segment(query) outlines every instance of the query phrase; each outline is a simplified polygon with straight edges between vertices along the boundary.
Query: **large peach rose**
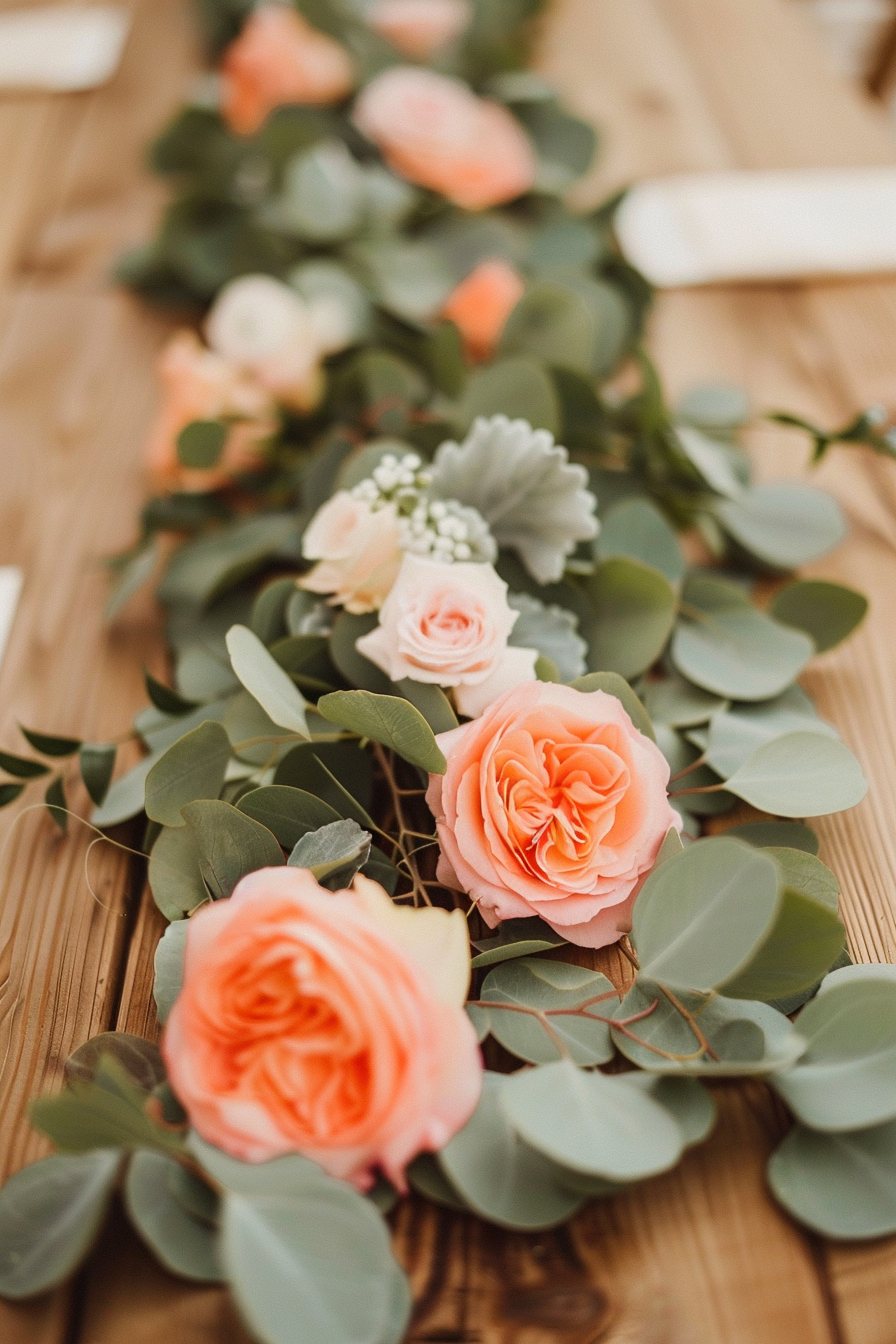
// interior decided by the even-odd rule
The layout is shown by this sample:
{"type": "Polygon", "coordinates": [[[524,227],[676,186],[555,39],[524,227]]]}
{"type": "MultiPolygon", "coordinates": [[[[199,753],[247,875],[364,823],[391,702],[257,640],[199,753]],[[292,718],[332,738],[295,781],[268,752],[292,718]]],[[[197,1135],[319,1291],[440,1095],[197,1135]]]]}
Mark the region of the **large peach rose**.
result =
{"type": "Polygon", "coordinates": [[[459,712],[473,716],[482,712],[486,705],[522,680],[534,678],[535,650],[508,647],[508,638],[519,614],[508,605],[506,584],[489,564],[464,562],[446,563],[406,553],[396,580],[381,609],[379,626],[356,641],[358,651],[386,672],[394,682],[405,678],[453,688],[459,712]]]}
{"type": "Polygon", "coordinates": [[[462,913],[396,907],[378,884],[358,876],[351,890],[334,893],[322,889],[307,870],[284,867],[253,872],[239,883],[230,899],[204,907],[191,918],[187,935],[183,988],[167,1021],[162,1046],[170,1081],[201,1137],[240,1160],[257,1162],[295,1151],[315,1160],[331,1174],[367,1188],[378,1166],[400,1186],[405,1166],[419,1151],[439,1149],[470,1118],[481,1089],[481,1063],[474,1030],[463,1009],[470,973],[469,941],[462,913]]]}
{"type": "Polygon", "coordinates": [[[516,270],[499,257],[481,261],[449,295],[440,314],[455,323],[460,331],[469,357],[475,360],[485,360],[491,357],[511,312],[525,292],[525,284],[516,270]]]}
{"type": "Polygon", "coordinates": [[[353,116],[360,130],[379,147],[390,166],[406,179],[440,193],[461,207],[475,211],[509,201],[532,189],[536,168],[534,148],[519,123],[501,104],[478,98],[459,80],[423,68],[400,66],[384,70],[365,87],[356,101],[353,116]]]}
{"type": "Polygon", "coordinates": [[[269,393],[227,359],[206,348],[193,331],[184,329],[174,334],[159,356],[158,372],[162,387],[162,403],[147,440],[147,462],[154,487],[163,490],[207,491],[225,486],[235,475],[258,467],[264,460],[263,443],[276,429],[275,406],[269,393]],[[216,467],[203,470],[184,468],[178,459],[177,442],[180,432],[195,419],[232,419],[222,455],[216,467]]]}
{"type": "Polygon", "coordinates": [[[413,60],[426,60],[468,28],[472,15],[471,7],[467,0],[375,0],[367,16],[368,24],[405,56],[413,60]]]}
{"type": "Polygon", "coordinates": [[[354,67],[348,52],[331,37],[315,29],[289,4],[261,4],[251,12],[241,33],[226,50],[222,64],[222,114],[230,127],[238,134],[249,135],[258,130],[274,108],[284,104],[328,105],[340,101],[350,92],[354,82],[354,67]]]}
{"type": "Polygon", "coordinates": [[[303,557],[319,562],[297,582],[306,591],[330,596],[331,604],[344,606],[350,613],[361,614],[377,610],[382,604],[396,579],[401,565],[400,530],[396,506],[391,502],[377,508],[347,491],[338,491],[318,510],[304,533],[303,557]]]}
{"type": "Polygon", "coordinates": [[[445,776],[432,776],[426,798],[436,819],[442,850],[438,880],[468,892],[491,927],[505,919],[538,915],[572,943],[596,948],[612,942],[631,927],[631,910],[640,881],[651,868],[667,831],[681,822],[666,798],[670,768],[656,745],[637,730],[618,699],[601,691],[584,693],[560,684],[522,683],[493,704],[481,718],[437,737],[448,763],[445,776]]]}

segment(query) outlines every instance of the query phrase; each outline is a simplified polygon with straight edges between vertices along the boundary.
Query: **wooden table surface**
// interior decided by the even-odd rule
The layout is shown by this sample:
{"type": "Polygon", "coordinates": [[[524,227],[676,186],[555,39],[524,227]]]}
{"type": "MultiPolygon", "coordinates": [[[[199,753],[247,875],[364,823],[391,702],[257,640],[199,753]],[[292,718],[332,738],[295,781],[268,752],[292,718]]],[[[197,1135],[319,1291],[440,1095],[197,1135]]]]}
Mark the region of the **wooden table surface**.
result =
{"type": "MultiPolygon", "coordinates": [[[[112,632],[102,630],[103,556],[130,540],[143,489],[140,448],[154,397],[152,363],[167,324],[107,285],[107,269],[118,250],[148,234],[163,195],[140,170],[143,147],[184,93],[197,61],[186,0],[126,0],[136,20],[121,71],[105,91],[61,97],[0,95],[0,561],[25,567],[25,593],[0,678],[0,747],[20,749],[17,723],[99,739],[124,731],[142,699],[141,662],[161,672],[165,656],[152,603],[139,604],[112,632]]],[[[763,1086],[718,1085],[720,1119],[713,1138],[672,1173],[589,1209],[557,1233],[522,1237],[413,1202],[398,1215],[396,1245],[412,1275],[418,1308],[408,1339],[417,1344],[893,1344],[896,1339],[896,1239],[853,1248],[833,1245],[799,1231],[774,1206],[762,1186],[765,1158],[787,1122],[763,1086]]],[[[604,153],[581,198],[590,201],[638,175],[685,169],[882,163],[896,160],[896,142],[883,114],[837,79],[800,9],[786,0],[558,0],[543,35],[541,63],[579,111],[603,127],[604,153]]],[[[0,822],[0,1176],[46,1151],[24,1118],[27,1098],[57,1082],[65,1055],[90,1034],[111,1027],[152,1033],[151,960],[161,923],[128,856],[104,844],[90,855],[90,887],[84,871],[91,835],[81,827],[66,842],[38,810],[17,818],[21,805],[0,822]]],[[[859,959],[896,961],[896,465],[838,449],[820,475],[850,514],[851,539],[812,572],[864,588],[872,598],[871,618],[850,645],[819,661],[806,683],[866,768],[872,791],[859,809],[820,823],[824,856],[840,877],[851,946],[859,959]]],[[[871,401],[896,409],[896,280],[738,287],[666,294],[657,305],[650,342],[672,391],[712,377],[742,382],[760,407],[785,407],[834,423],[871,401]]],[[[246,1344],[225,1293],[186,1285],[162,1272],[118,1221],[77,1283],[30,1305],[0,1305],[2,1344],[246,1344]]],[[[800,474],[807,450],[794,435],[757,430],[752,447],[764,475],[800,474]]]]}

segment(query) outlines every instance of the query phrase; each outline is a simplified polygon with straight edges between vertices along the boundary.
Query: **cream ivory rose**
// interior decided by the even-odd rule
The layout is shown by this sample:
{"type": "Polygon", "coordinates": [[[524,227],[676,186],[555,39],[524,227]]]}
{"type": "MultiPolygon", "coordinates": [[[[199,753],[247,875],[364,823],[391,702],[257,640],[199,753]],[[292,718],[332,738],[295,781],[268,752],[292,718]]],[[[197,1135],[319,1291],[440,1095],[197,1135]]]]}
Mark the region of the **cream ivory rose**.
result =
{"type": "Polygon", "coordinates": [[[529,681],[508,692],[475,721],[437,736],[448,765],[444,776],[431,776],[426,798],[436,820],[441,847],[438,880],[468,892],[491,927],[506,919],[538,915],[572,943],[595,948],[611,943],[631,927],[631,910],[642,878],[647,874],[670,827],[680,828],[680,819],[667,800],[669,766],[655,744],[638,732],[618,699],[601,691],[584,693],[567,686],[529,681]]]}
{"type": "Polygon", "coordinates": [[[397,908],[379,885],[358,875],[350,891],[323,891],[308,870],[282,867],[256,871],[240,881],[230,899],[204,907],[189,920],[183,987],[168,1018],[162,1044],[168,1076],[195,1129],[207,1141],[242,1161],[259,1162],[294,1151],[310,1157],[331,1174],[367,1189],[379,1168],[402,1189],[406,1165],[419,1151],[440,1149],[471,1115],[481,1091],[482,1067],[475,1032],[463,1008],[471,969],[466,921],[460,911],[397,908]]]}
{"type": "Polygon", "coordinates": [[[347,51],[330,36],[314,29],[290,4],[261,4],[250,13],[240,35],[228,46],[222,61],[222,115],[232,130],[241,135],[253,135],[276,107],[285,104],[326,105],[340,101],[350,92],[354,82],[354,65],[347,51]]]}
{"type": "Polygon", "coordinates": [[[360,130],[378,146],[390,167],[406,179],[437,192],[464,209],[479,210],[515,199],[532,188],[537,170],[533,146],[517,120],[502,105],[476,96],[459,80],[418,67],[401,66],[389,68],[370,81],[356,100],[352,116],[360,130]]]}
{"type": "Polygon", "coordinates": [[[318,563],[297,581],[300,587],[314,593],[330,595],[330,603],[342,605],[351,613],[362,614],[377,610],[382,604],[394,583],[401,565],[400,532],[397,509],[393,502],[377,506],[346,491],[338,491],[318,510],[305,532],[303,540],[303,556],[318,563]]]}
{"type": "Polygon", "coordinates": [[[381,609],[379,626],[356,641],[357,650],[387,673],[394,682],[405,678],[454,688],[458,711],[472,717],[482,712],[486,705],[521,680],[534,678],[535,649],[508,648],[507,641],[518,615],[507,603],[507,586],[489,564],[460,562],[448,564],[405,553],[399,573],[381,609]]]}

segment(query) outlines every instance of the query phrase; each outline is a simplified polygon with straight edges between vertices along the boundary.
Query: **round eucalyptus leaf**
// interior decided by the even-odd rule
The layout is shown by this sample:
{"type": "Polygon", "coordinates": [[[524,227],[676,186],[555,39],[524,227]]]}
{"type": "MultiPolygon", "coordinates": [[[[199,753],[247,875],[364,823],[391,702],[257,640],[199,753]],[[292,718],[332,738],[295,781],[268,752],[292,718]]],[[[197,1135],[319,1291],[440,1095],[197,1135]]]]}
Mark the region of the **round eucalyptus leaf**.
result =
{"type": "Polygon", "coordinates": [[[838,737],[836,730],[816,714],[814,707],[798,686],[792,686],[775,700],[754,704],[733,706],[719,711],[711,718],[705,753],[709,765],[724,778],[734,774],[749,758],[756,748],[789,732],[817,732],[834,739],[838,737]]]}
{"type": "Polygon", "coordinates": [[[638,561],[618,556],[601,562],[587,583],[587,593],[593,612],[593,623],[582,631],[589,644],[589,666],[596,671],[613,671],[628,679],[638,675],[651,666],[662,653],[674,623],[677,605],[675,590],[665,574],[638,561]]]}
{"type": "Polygon", "coordinates": [[[148,867],[148,882],[156,905],[169,921],[181,920],[191,911],[209,899],[209,893],[203,878],[199,851],[195,835],[189,826],[163,827],[151,850],[148,867]]]}
{"type": "Polygon", "coordinates": [[[733,444],[716,440],[699,428],[684,424],[676,427],[675,436],[676,445],[710,488],[726,498],[737,499],[743,491],[744,484],[735,465],[737,460],[734,454],[738,451],[733,444]]]}
{"type": "Polygon", "coordinates": [[[121,1163],[121,1154],[118,1150],[100,1149],[76,1155],[53,1155],[15,1173],[0,1190],[0,1294],[16,1300],[40,1294],[65,1279],[89,1253],[111,1198],[121,1163]]]}
{"type": "Polygon", "coordinates": [[[794,1067],[773,1077],[774,1085],[801,1122],[813,1128],[831,1132],[861,1128],[896,1118],[896,980],[850,976],[847,968],[840,981],[815,997],[798,1015],[795,1028],[808,1043],[807,1050],[794,1067]]]}
{"type": "Polygon", "coordinates": [[[819,987],[819,993],[825,993],[836,986],[845,983],[851,983],[859,980],[886,981],[896,981],[896,966],[885,963],[852,963],[831,971],[824,979],[819,987]]]}
{"type": "Polygon", "coordinates": [[[640,1071],[635,1071],[614,1076],[623,1084],[641,1089],[671,1113],[679,1128],[686,1146],[696,1145],[704,1140],[711,1131],[716,1119],[717,1109],[711,1093],[696,1078],[662,1075],[640,1071]]]}
{"type": "Polygon", "coordinates": [[[154,956],[154,977],[153,994],[159,1022],[164,1023],[182,987],[184,961],[189,920],[179,919],[169,924],[157,946],[154,956]]]}
{"type": "Polygon", "coordinates": [[[819,733],[798,731],[788,733],[760,746],[725,783],[728,790],[760,810],[786,817],[821,816],[851,808],[863,799],[868,788],[859,763],[849,749],[839,741],[819,733]]]}
{"type": "Polygon", "coordinates": [[[648,980],[639,978],[622,1002],[615,1016],[621,1025],[613,1027],[614,1042],[622,1054],[641,1069],[660,1074],[713,1078],[764,1075],[793,1063],[806,1045],[786,1016],[763,1003],[681,992],[672,996],[648,980]],[[625,1025],[626,1020],[643,1013],[647,1015],[625,1025]]]}
{"type": "Polygon", "coordinates": [[[550,281],[541,281],[530,285],[507,319],[500,340],[499,353],[506,356],[520,355],[529,356],[587,375],[591,373],[594,340],[593,319],[588,306],[572,286],[550,281]]]}
{"type": "Polygon", "coordinates": [[[761,821],[747,823],[728,829],[725,834],[730,838],[737,838],[761,848],[772,847],[786,847],[790,849],[798,849],[812,855],[817,855],[819,847],[819,838],[808,826],[794,822],[761,821]]]}
{"type": "Polygon", "coordinates": [[[728,702],[723,698],[700,688],[674,673],[662,680],[650,682],[644,692],[645,707],[653,720],[657,720],[674,728],[686,728],[707,722],[713,714],[727,706],[728,702]]]}
{"type": "Polygon", "coordinates": [[[716,507],[716,514],[726,531],[748,552],[767,564],[785,570],[796,568],[829,552],[842,542],[846,534],[846,524],[836,500],[826,492],[802,483],[792,482],[775,482],[752,486],[737,497],[720,502],[716,507]]]}
{"type": "Polygon", "coordinates": [[[692,388],[676,401],[675,412],[678,417],[709,431],[729,431],[739,428],[750,418],[750,405],[748,395],[739,387],[721,384],[701,384],[692,388]]]}
{"type": "MultiPolygon", "coordinates": [[[[175,741],[152,765],[145,777],[145,809],[150,819],[167,826],[177,827],[186,825],[180,811],[184,805],[199,799],[217,798],[223,786],[227,766],[231,753],[230,741],[222,724],[207,720],[175,741]]],[[[100,812],[106,816],[111,807],[116,787],[114,784],[100,812]]]]}
{"type": "Polygon", "coordinates": [[[389,694],[392,690],[392,683],[383,671],[356,650],[356,642],[359,637],[368,633],[378,625],[377,613],[366,615],[356,615],[342,611],[334,623],[330,638],[330,655],[338,671],[353,688],[364,689],[379,694],[389,694]]]}
{"type": "Polygon", "coordinates": [[[480,1102],[472,1117],[438,1154],[438,1161],[447,1178],[463,1200],[482,1217],[501,1226],[522,1230],[536,1230],[555,1226],[567,1220],[583,1203],[584,1197],[563,1187],[553,1164],[520,1140],[511,1127],[501,1102],[502,1075],[485,1072],[480,1102]]]}
{"type": "Polygon", "coordinates": [[[412,1189],[424,1197],[442,1206],[461,1212],[467,1211],[468,1207],[450,1183],[435,1157],[430,1153],[421,1153],[407,1169],[407,1179],[412,1189]]]}
{"type": "Polygon", "coordinates": [[[617,1181],[639,1180],[671,1168],[680,1157],[684,1144],[683,1134],[669,1112],[646,1092],[597,1071],[583,1071],[567,1059],[543,1067],[519,1072],[505,1079],[500,1096],[510,1123],[523,1140],[555,1163],[584,1174],[617,1181]]]}
{"type": "Polygon", "coordinates": [[[595,543],[597,552],[601,559],[623,556],[640,561],[663,573],[675,585],[683,579],[687,565],[675,532],[660,511],[647,500],[634,498],[622,501],[611,508],[602,519],[601,531],[595,543]]]}
{"type": "Polygon", "coordinates": [[[632,938],[637,948],[643,974],[672,988],[712,990],[746,966],[771,929],[781,900],[779,871],[776,864],[762,852],[739,841],[716,837],[698,842],[656,868],[647,879],[634,905],[632,938]]]}
{"type": "Polygon", "coordinates": [[[284,1193],[253,1195],[226,1193],[223,1202],[221,1253],[229,1284],[251,1330],[266,1344],[295,1344],[297,1322],[301,1321],[303,1333],[317,1344],[381,1344],[394,1308],[393,1278],[396,1271],[386,1225],[372,1204],[345,1182],[333,1180],[320,1171],[321,1180],[310,1183],[299,1197],[284,1193]]]}
{"type": "Polygon", "coordinates": [[[815,651],[809,636],[778,623],[756,609],[736,586],[706,575],[694,575],[687,580],[682,597],[682,612],[672,642],[672,658],[677,670],[697,686],[723,697],[747,701],[766,700],[781,693],[794,681],[815,651]]]}
{"type": "Polygon", "coordinates": [[[540,362],[528,357],[513,357],[498,360],[475,372],[468,381],[458,409],[459,427],[464,431],[470,428],[476,418],[503,414],[512,419],[525,419],[536,429],[546,429],[556,437],[560,432],[561,416],[559,402],[552,378],[540,362]]]}
{"type": "Polygon", "coordinates": [[[247,626],[236,624],[227,632],[226,643],[234,673],[245,688],[252,695],[275,724],[306,739],[310,736],[306,718],[306,702],[288,674],[279,665],[258,637],[247,626]]]}
{"type": "Polygon", "coordinates": [[[536,957],[525,957],[503,962],[492,970],[485,979],[480,998],[496,1006],[487,1008],[492,1035],[514,1055],[531,1063],[546,1063],[560,1059],[565,1049],[577,1064],[592,1065],[606,1062],[614,1055],[608,1025],[597,1017],[611,1017],[619,1002],[613,984],[602,974],[577,966],[536,957]],[[582,1016],[571,1015],[580,1005],[599,1000],[582,1008],[582,1016]],[[524,1009],[529,1008],[546,1015],[542,1020],[524,1009]]]}
{"type": "Polygon", "coordinates": [[[136,1152],[129,1165],[124,1188],[125,1205],[132,1222],[143,1239],[164,1266],[173,1273],[185,1278],[202,1282],[221,1282],[223,1278],[218,1260],[215,1232],[209,1224],[191,1215],[173,1196],[169,1187],[169,1169],[181,1165],[164,1155],[147,1151],[136,1152]]]}
{"type": "Polygon", "coordinates": [[[768,1181],[776,1198],[798,1221],[829,1237],[855,1240],[879,1237],[896,1232],[896,1120],[885,1124],[848,1133],[819,1133],[797,1124],[769,1159],[768,1181]]]}
{"type": "Polygon", "coordinates": [[[844,641],[864,619],[868,608],[868,600],[863,594],[842,585],[820,580],[798,580],[781,589],[774,597],[769,609],[771,615],[780,622],[803,631],[813,640],[818,653],[825,652],[844,641]]]}
{"type": "Polygon", "coordinates": [[[68,1057],[65,1064],[65,1078],[68,1085],[93,1082],[102,1061],[108,1056],[114,1057],[132,1085],[148,1095],[167,1077],[158,1045],[141,1037],[120,1031],[111,1031],[101,1033],[85,1042],[68,1057]]]}
{"type": "Polygon", "coordinates": [[[360,225],[363,213],[363,173],[341,140],[327,139],[294,156],[285,167],[282,196],[270,206],[270,225],[311,243],[329,243],[349,237],[360,225]]]}

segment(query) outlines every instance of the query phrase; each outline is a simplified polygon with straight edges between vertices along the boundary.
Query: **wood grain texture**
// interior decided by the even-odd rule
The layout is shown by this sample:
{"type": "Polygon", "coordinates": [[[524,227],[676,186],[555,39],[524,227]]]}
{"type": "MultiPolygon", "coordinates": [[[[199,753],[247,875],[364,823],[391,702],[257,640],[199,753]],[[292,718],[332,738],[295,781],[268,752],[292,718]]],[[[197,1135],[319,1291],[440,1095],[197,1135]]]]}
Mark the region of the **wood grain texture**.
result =
{"type": "MultiPolygon", "coordinates": [[[[0,171],[16,185],[0,228],[0,441],[5,477],[0,503],[0,560],[26,563],[29,585],[0,682],[0,745],[15,748],[15,720],[96,736],[121,731],[141,697],[139,663],[164,659],[151,609],[139,608],[113,636],[100,631],[103,580],[94,559],[128,537],[140,498],[139,444],[152,402],[151,360],[165,327],[126,300],[94,293],[115,249],[147,234],[158,193],[138,172],[137,159],[182,87],[195,57],[181,0],[133,0],[137,22],[122,73],[105,92],[68,99],[0,100],[0,171]]],[[[412,1201],[396,1215],[396,1250],[411,1273],[417,1308],[408,1340],[421,1344],[893,1344],[896,1313],[896,1247],[831,1248],[795,1229],[766,1195],[761,1172],[787,1121],[761,1085],[716,1087],[721,1119],[711,1140],[665,1177],[591,1208],[556,1233],[522,1237],[412,1201]]],[[[836,78],[798,7],[771,0],[557,0],[543,34],[542,66],[604,131],[604,157],[582,192],[592,199],[636,176],[698,168],[890,161],[896,154],[883,115],[836,78]]],[[[124,856],[93,851],[94,903],[82,878],[87,839],[58,842],[45,820],[33,813],[16,826],[4,863],[0,931],[0,1167],[12,1169],[41,1151],[21,1119],[25,1098],[51,1081],[70,1046],[107,1025],[152,1034],[151,964],[162,922],[124,856]]],[[[862,454],[839,451],[820,475],[849,511],[854,535],[816,571],[870,591],[873,615],[856,640],[820,661],[807,680],[820,705],[861,757],[873,784],[870,798],[852,813],[820,823],[826,857],[839,874],[852,946],[861,958],[896,960],[896,700],[893,696],[896,570],[896,469],[862,454]]],[[[664,295],[657,306],[650,340],[671,390],[715,376],[749,385],[759,406],[788,406],[827,421],[847,416],[857,403],[884,401],[896,412],[896,283],[732,288],[664,295]]],[[[26,1308],[0,1307],[0,1340],[24,1344],[247,1344],[223,1291],[185,1286],[159,1270],[120,1221],[112,1225],[75,1289],[26,1308]]],[[[790,434],[766,427],[755,431],[753,449],[763,475],[799,474],[806,449],[790,434]]]]}

